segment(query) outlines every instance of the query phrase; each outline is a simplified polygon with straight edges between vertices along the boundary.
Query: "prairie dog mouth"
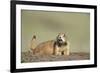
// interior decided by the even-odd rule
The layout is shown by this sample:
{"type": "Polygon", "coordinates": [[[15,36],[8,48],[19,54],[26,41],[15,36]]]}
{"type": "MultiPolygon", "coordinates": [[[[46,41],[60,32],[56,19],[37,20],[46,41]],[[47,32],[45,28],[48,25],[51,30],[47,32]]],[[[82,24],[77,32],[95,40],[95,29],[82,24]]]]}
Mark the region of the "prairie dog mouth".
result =
{"type": "Polygon", "coordinates": [[[63,40],[62,39],[58,39],[58,41],[62,41],[63,43],[63,40]]]}

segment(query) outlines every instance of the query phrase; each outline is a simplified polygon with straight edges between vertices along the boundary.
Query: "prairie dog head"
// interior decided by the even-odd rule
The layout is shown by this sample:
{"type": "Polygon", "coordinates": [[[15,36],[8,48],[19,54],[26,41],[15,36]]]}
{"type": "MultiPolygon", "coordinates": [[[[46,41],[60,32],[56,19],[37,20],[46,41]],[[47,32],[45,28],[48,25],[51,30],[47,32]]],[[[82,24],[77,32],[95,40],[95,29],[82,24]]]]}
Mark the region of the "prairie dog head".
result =
{"type": "Polygon", "coordinates": [[[59,33],[56,39],[59,44],[67,43],[66,42],[66,35],[63,33],[59,33]]]}

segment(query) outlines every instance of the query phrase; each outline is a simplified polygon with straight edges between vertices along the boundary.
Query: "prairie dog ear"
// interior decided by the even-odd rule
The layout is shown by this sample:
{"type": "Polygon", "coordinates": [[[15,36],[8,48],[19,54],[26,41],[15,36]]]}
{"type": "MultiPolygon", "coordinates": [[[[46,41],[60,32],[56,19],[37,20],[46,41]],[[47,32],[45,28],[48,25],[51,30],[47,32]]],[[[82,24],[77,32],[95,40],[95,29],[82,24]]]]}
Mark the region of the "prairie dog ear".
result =
{"type": "Polygon", "coordinates": [[[67,40],[68,36],[68,33],[63,33],[63,38],[64,36],[67,40]]]}
{"type": "Polygon", "coordinates": [[[66,37],[66,34],[64,34],[64,37],[66,37]]]}

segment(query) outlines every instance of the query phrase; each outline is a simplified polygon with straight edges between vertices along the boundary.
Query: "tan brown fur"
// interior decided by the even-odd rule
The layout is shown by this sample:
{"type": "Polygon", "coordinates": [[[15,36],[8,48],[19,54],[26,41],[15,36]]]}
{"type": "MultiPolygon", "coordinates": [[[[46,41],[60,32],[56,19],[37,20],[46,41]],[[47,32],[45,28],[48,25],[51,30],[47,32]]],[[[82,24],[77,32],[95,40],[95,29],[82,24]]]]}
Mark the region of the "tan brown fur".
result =
{"type": "MultiPolygon", "coordinates": [[[[69,42],[66,40],[63,42],[62,43],[60,46],[58,40],[57,42],[58,38],[57,37],[57,40],[52,40],[41,43],[38,45],[37,44],[37,48],[36,46],[33,50],[32,48],[33,54],[40,55],[69,55],[70,51],[69,50],[69,42]]],[[[63,34],[59,34],[59,36],[61,35],[63,34]]],[[[65,40],[65,37],[64,38],[65,40]]]]}
{"type": "Polygon", "coordinates": [[[52,39],[51,41],[47,41],[39,44],[33,51],[33,54],[42,55],[52,55],[54,50],[54,41],[52,39]]]}

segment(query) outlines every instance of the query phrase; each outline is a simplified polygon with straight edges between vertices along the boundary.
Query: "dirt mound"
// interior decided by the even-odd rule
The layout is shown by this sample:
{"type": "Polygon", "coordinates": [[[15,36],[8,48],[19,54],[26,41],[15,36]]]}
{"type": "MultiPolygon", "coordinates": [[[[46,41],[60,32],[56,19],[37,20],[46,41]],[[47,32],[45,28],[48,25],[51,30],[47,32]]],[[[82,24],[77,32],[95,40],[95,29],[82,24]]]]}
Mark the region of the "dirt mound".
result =
{"type": "Polygon", "coordinates": [[[90,54],[88,53],[82,53],[84,52],[78,53],[72,53],[68,56],[57,56],[53,55],[47,56],[40,56],[34,55],[30,52],[22,52],[21,55],[21,62],[23,63],[36,62],[40,62],[53,61],[63,61],[76,60],[88,60],[90,58],[90,54]]]}

